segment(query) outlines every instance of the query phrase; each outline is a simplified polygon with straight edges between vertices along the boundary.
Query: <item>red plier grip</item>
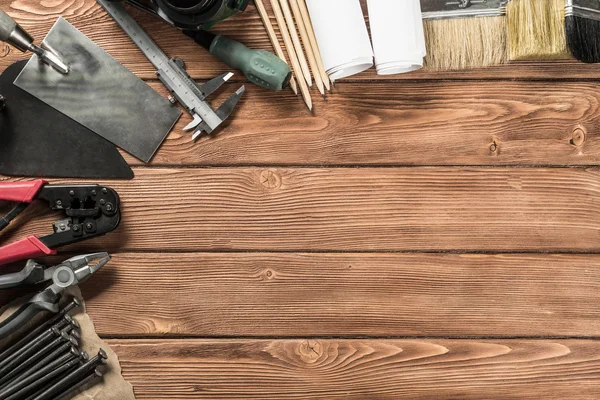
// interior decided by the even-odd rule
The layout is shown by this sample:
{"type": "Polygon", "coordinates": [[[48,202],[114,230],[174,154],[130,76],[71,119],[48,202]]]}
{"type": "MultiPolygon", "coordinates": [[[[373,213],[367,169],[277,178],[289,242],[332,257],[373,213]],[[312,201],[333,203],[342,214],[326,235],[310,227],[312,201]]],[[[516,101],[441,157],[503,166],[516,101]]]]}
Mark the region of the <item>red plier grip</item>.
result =
{"type": "MultiPolygon", "coordinates": [[[[33,258],[57,253],[49,248],[35,236],[31,236],[13,243],[0,247],[0,265],[2,265],[28,258],[33,258]]],[[[22,182],[0,182],[0,200],[19,203],[15,210],[18,210],[12,217],[25,208],[27,204],[33,202],[40,191],[47,183],[44,179],[22,182]]],[[[0,221],[0,228],[6,227],[11,218],[7,220],[0,221]]]]}
{"type": "Polygon", "coordinates": [[[0,183],[0,200],[22,203],[31,203],[35,198],[37,194],[43,186],[47,184],[47,182],[43,180],[33,180],[35,181],[17,182],[4,182],[0,183]]]}
{"type": "Polygon", "coordinates": [[[31,236],[9,244],[0,248],[0,265],[2,265],[21,260],[26,259],[40,257],[47,255],[52,255],[56,254],[56,251],[49,248],[35,236],[31,236]]]}

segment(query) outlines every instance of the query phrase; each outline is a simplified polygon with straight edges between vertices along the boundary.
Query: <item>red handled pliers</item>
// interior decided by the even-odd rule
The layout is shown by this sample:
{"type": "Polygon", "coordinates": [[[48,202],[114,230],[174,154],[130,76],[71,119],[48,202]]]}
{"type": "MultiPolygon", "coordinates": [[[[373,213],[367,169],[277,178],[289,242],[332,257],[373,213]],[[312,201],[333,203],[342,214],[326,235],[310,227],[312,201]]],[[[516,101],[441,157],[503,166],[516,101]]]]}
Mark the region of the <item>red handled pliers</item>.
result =
{"type": "Polygon", "coordinates": [[[56,248],[84,240],[103,235],[116,229],[120,221],[120,205],[118,193],[107,186],[93,185],[49,185],[44,179],[25,182],[10,182],[0,183],[0,200],[19,203],[5,216],[0,218],[0,231],[8,226],[10,222],[36,200],[43,200],[49,203],[51,209],[63,211],[66,217],[53,224],[53,233],[45,236],[30,236],[13,243],[0,247],[0,265],[25,259],[38,257],[46,255],[56,254],[56,248]]]}

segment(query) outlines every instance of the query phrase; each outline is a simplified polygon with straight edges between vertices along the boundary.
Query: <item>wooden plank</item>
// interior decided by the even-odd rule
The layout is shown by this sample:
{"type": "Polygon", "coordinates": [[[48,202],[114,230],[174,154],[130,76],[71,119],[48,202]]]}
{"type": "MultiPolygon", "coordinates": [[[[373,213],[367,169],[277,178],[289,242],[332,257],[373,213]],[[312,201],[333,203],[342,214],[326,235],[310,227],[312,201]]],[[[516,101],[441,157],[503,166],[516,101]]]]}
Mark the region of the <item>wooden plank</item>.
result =
{"type": "MultiPolygon", "coordinates": [[[[411,82],[359,84],[355,83],[337,84],[335,96],[316,99],[316,109],[313,117],[299,99],[286,93],[271,93],[251,85],[229,122],[213,139],[203,138],[194,144],[190,134],[181,130],[191,119],[186,112],[152,161],[152,165],[210,165],[215,166],[244,165],[513,165],[600,165],[600,96],[595,83],[559,83],[487,82],[411,82]]],[[[213,104],[218,104],[240,84],[226,85],[213,104]]],[[[158,83],[154,87],[165,93],[158,83]]],[[[130,163],[140,163],[130,157],[130,163]]]]}
{"type": "MultiPolygon", "coordinates": [[[[82,0],[74,2],[40,2],[36,0],[0,0],[0,8],[5,10],[39,40],[43,38],[55,21],[58,16],[62,16],[139,76],[148,79],[155,79],[155,70],[128,38],[101,9],[94,0],[82,0]]],[[[539,62],[522,62],[491,68],[467,71],[433,72],[422,71],[390,77],[378,77],[374,69],[353,78],[353,80],[458,79],[594,79],[600,78],[600,70],[594,65],[580,63],[569,60],[539,62]]],[[[208,79],[224,72],[228,68],[172,27],[140,11],[134,10],[135,17],[164,50],[168,55],[183,57],[187,63],[189,74],[198,79],[208,79]]],[[[215,31],[235,38],[254,48],[272,50],[265,29],[252,3],[245,12],[217,25],[215,31]]],[[[22,53],[4,44],[0,44],[0,69],[4,69],[11,63],[24,57],[22,53]]],[[[236,79],[243,79],[239,73],[236,79]]]]}
{"type": "MultiPolygon", "coordinates": [[[[415,336],[444,337],[534,337],[539,336],[600,337],[600,255],[474,255],[438,254],[353,254],[209,253],[174,254],[164,253],[119,253],[92,279],[82,286],[89,312],[99,333],[105,336],[297,337],[415,336]]],[[[20,293],[0,291],[0,304],[6,304],[20,293]]]]}
{"type": "Polygon", "coordinates": [[[490,341],[448,340],[431,341],[409,340],[301,340],[213,340],[159,341],[137,340],[133,341],[113,340],[109,342],[121,359],[124,377],[132,383],[138,399],[272,399],[343,399],[347,400],[372,399],[430,399],[497,400],[501,399],[596,400],[600,395],[600,358],[598,341],[556,340],[525,341],[521,340],[490,341]]]}
{"type": "MultiPolygon", "coordinates": [[[[94,242],[93,247],[114,252],[131,250],[212,251],[270,250],[275,251],[408,251],[595,252],[600,251],[600,215],[598,208],[600,173],[599,169],[485,168],[219,168],[187,169],[136,168],[136,179],[129,182],[107,182],[120,193],[123,205],[123,223],[118,231],[94,242]]],[[[30,222],[20,229],[20,221],[2,232],[3,243],[24,235],[49,231],[49,217],[41,218],[32,210],[18,220],[30,222]]]]}

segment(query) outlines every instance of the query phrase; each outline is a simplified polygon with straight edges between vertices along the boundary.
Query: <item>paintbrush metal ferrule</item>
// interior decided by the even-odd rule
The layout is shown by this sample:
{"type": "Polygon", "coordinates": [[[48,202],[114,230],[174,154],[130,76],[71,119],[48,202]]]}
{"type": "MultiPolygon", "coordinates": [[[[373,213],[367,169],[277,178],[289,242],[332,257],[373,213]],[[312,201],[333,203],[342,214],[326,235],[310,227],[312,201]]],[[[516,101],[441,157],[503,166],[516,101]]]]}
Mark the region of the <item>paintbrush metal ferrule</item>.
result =
{"type": "Polygon", "coordinates": [[[599,21],[600,21],[600,0],[566,0],[565,12],[565,16],[572,16],[599,21]]]}
{"type": "Polygon", "coordinates": [[[422,16],[423,20],[456,18],[475,17],[480,17],[501,16],[505,15],[506,9],[506,4],[508,0],[421,0],[422,16]]]}

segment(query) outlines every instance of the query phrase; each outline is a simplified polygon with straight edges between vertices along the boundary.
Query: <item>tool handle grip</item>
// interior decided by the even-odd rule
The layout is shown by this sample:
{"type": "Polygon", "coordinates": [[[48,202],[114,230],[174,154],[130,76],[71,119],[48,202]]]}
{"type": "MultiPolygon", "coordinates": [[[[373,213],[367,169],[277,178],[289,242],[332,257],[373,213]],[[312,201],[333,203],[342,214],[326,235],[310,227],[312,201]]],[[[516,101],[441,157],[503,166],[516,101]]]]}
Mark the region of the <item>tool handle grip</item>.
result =
{"type": "Polygon", "coordinates": [[[194,39],[195,42],[208,50],[212,54],[232,68],[242,71],[249,81],[261,87],[272,90],[279,91],[283,89],[288,85],[292,75],[290,68],[286,63],[274,54],[264,50],[254,50],[247,47],[239,42],[220,35],[216,35],[206,31],[196,31],[184,30],[183,33],[194,39]]]}
{"type": "Polygon", "coordinates": [[[18,272],[0,275],[0,289],[5,289],[14,287],[25,284],[36,284],[44,280],[44,267],[33,260],[29,260],[24,268],[18,272]]]}
{"type": "Polygon", "coordinates": [[[43,256],[56,254],[56,251],[49,248],[35,236],[30,236],[0,248],[0,265],[4,265],[12,262],[19,261],[24,259],[40,257],[43,256]]]}
{"type": "Polygon", "coordinates": [[[35,303],[26,303],[17,310],[6,319],[0,323],[0,340],[5,338],[9,335],[13,333],[22,327],[27,323],[41,311],[45,311],[48,309],[41,307],[35,303]]]}
{"type": "Polygon", "coordinates": [[[35,181],[17,182],[4,182],[0,183],[0,200],[24,203],[31,203],[35,198],[37,194],[43,186],[47,184],[47,182],[43,180],[33,180],[35,181]]]}
{"type": "Polygon", "coordinates": [[[247,47],[241,43],[218,34],[210,46],[209,52],[230,66],[243,72],[249,81],[261,87],[272,90],[279,91],[285,88],[289,83],[291,76],[291,71],[289,66],[282,60],[274,54],[265,50],[254,50],[247,47]]]}
{"type": "Polygon", "coordinates": [[[8,274],[0,275],[0,289],[6,289],[19,286],[24,280],[24,275],[20,272],[16,272],[18,273],[12,273],[8,274]]]}
{"type": "Polygon", "coordinates": [[[15,29],[17,25],[15,21],[6,13],[0,9],[0,41],[6,42],[9,38],[12,33],[15,29]]]}

